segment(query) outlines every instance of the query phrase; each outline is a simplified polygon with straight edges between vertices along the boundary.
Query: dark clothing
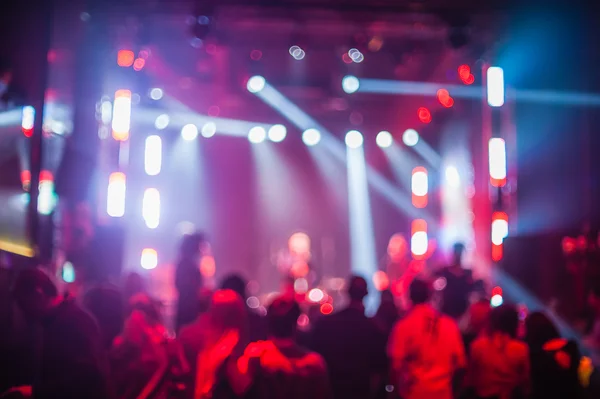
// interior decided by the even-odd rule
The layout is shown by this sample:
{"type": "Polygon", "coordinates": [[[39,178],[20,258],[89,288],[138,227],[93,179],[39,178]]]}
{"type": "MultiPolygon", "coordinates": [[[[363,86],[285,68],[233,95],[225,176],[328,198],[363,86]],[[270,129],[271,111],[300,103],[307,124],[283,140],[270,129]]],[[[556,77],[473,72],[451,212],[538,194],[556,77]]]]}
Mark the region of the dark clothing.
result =
{"type": "Polygon", "coordinates": [[[564,398],[575,399],[583,398],[583,393],[579,383],[578,374],[578,369],[581,357],[579,350],[575,342],[561,339],[558,339],[547,342],[542,348],[530,348],[531,375],[532,391],[532,399],[560,399],[564,398]]]}
{"type": "Polygon", "coordinates": [[[192,323],[197,317],[200,311],[200,291],[202,287],[202,277],[197,263],[190,259],[183,259],[177,264],[175,279],[175,285],[178,292],[178,296],[176,320],[176,331],[179,331],[182,326],[192,323]]]}
{"type": "Polygon", "coordinates": [[[335,398],[344,399],[356,398],[361,399],[367,399],[373,396],[372,376],[384,374],[387,368],[386,345],[386,336],[376,325],[372,320],[364,315],[364,309],[350,307],[335,314],[321,318],[315,325],[313,332],[313,349],[323,356],[328,366],[331,383],[335,398]]]}
{"type": "Polygon", "coordinates": [[[292,343],[288,345],[277,345],[271,341],[251,343],[246,350],[244,357],[249,357],[248,361],[253,364],[256,371],[251,389],[245,396],[249,398],[264,399],[331,399],[331,388],[329,384],[325,362],[321,356],[292,343]]]}
{"type": "Polygon", "coordinates": [[[438,275],[446,280],[446,285],[442,293],[442,312],[451,317],[457,319],[461,317],[466,311],[469,305],[469,296],[473,288],[473,284],[472,273],[468,270],[449,267],[442,270],[438,275]]]}
{"type": "Polygon", "coordinates": [[[267,333],[266,318],[258,314],[252,309],[248,308],[249,337],[249,341],[253,342],[267,339],[267,333]]]}
{"type": "Polygon", "coordinates": [[[53,314],[43,322],[43,338],[39,349],[40,359],[39,375],[34,386],[34,395],[36,399],[105,399],[111,397],[107,376],[107,359],[102,347],[101,336],[98,328],[92,317],[84,311],[72,300],[65,300],[54,310],[53,314]]]}

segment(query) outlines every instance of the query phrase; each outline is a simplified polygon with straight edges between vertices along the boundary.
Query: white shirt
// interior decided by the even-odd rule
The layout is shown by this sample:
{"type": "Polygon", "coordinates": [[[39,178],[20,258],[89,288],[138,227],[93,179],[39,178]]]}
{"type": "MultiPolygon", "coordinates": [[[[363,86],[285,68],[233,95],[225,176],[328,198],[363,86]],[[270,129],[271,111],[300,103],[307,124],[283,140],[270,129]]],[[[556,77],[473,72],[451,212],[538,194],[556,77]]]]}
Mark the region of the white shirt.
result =
{"type": "Polygon", "coordinates": [[[428,304],[422,304],[414,307],[407,316],[396,324],[390,336],[388,344],[388,354],[392,362],[392,368],[399,381],[396,381],[402,396],[407,399],[452,399],[452,376],[457,369],[466,367],[466,358],[462,338],[456,322],[450,318],[441,314],[428,304]]]}

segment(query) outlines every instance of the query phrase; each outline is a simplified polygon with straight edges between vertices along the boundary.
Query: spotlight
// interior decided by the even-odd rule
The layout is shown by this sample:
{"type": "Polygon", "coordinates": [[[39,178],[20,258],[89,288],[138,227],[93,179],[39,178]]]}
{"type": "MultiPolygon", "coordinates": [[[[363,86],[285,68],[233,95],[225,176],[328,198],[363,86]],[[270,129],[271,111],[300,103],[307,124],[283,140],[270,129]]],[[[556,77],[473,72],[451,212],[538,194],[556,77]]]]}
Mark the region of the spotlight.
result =
{"type": "Polygon", "coordinates": [[[263,90],[265,86],[266,82],[264,78],[264,77],[257,75],[250,78],[247,83],[247,88],[249,92],[253,93],[257,93],[263,90]]]}
{"type": "Polygon", "coordinates": [[[419,139],[419,135],[417,131],[413,129],[407,129],[403,134],[402,141],[403,139],[404,144],[410,147],[414,146],[418,143],[419,139]]]}
{"type": "Polygon", "coordinates": [[[249,131],[248,136],[248,140],[252,143],[257,144],[263,142],[266,138],[267,134],[264,128],[259,126],[255,127],[254,127],[249,131]]]}
{"type": "Polygon", "coordinates": [[[300,47],[296,45],[292,46],[291,46],[289,50],[290,55],[296,60],[302,60],[305,56],[306,55],[304,50],[300,47]]]}
{"type": "Polygon", "coordinates": [[[280,142],[284,140],[286,136],[287,132],[286,127],[283,125],[278,124],[271,126],[268,131],[268,137],[271,141],[276,142],[280,142]]]}
{"type": "Polygon", "coordinates": [[[355,130],[348,131],[345,137],[345,142],[347,146],[348,147],[354,149],[359,148],[363,143],[363,137],[361,133],[355,130]]]}
{"type": "Polygon", "coordinates": [[[150,98],[153,100],[160,100],[163,96],[163,90],[159,88],[152,88],[149,93],[150,98]]]}
{"type": "Polygon", "coordinates": [[[361,63],[364,59],[364,55],[358,49],[354,48],[353,48],[349,50],[348,55],[353,62],[357,63],[361,63]]]}
{"type": "Polygon", "coordinates": [[[343,77],[342,84],[343,91],[349,94],[355,93],[359,89],[360,85],[360,83],[359,79],[354,76],[350,75],[343,77]]]}
{"type": "Polygon", "coordinates": [[[387,148],[391,146],[393,142],[393,139],[391,134],[387,131],[380,131],[376,137],[376,142],[379,147],[383,148],[387,148]]]}
{"type": "Polygon", "coordinates": [[[155,128],[159,130],[162,130],[166,128],[169,124],[170,120],[168,115],[166,114],[161,114],[156,118],[155,123],[155,128]]]}
{"type": "Polygon", "coordinates": [[[213,122],[207,122],[202,128],[201,133],[203,137],[208,138],[212,137],[215,135],[217,128],[215,123],[213,122]]]}
{"type": "Polygon", "coordinates": [[[193,124],[186,124],[181,130],[181,135],[183,139],[187,141],[191,141],[195,139],[198,135],[198,128],[193,124]]]}
{"type": "Polygon", "coordinates": [[[319,143],[321,139],[321,133],[316,129],[311,128],[304,131],[302,135],[302,139],[306,146],[313,146],[319,143]]]}

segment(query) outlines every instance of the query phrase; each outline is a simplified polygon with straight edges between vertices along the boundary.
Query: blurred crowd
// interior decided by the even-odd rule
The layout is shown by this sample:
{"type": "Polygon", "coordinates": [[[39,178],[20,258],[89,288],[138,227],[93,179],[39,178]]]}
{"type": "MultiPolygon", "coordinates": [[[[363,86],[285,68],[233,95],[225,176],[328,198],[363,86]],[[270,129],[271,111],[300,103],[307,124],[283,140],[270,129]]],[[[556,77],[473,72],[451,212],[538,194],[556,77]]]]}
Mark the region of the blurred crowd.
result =
{"type": "Polygon", "coordinates": [[[300,319],[306,316],[293,293],[284,292],[269,302],[265,316],[247,306],[247,283],[241,275],[228,275],[214,292],[205,288],[194,257],[202,238],[193,236],[183,244],[175,280],[179,298],[173,329],[164,319],[162,306],[146,289],[142,276],[130,274],[122,285],[94,284],[76,295],[60,292],[50,275],[38,268],[20,270],[10,283],[6,270],[0,276],[1,290],[0,335],[0,398],[30,397],[59,399],[226,398],[298,398],[507,399],[600,398],[598,375],[590,359],[582,355],[577,342],[562,337],[550,316],[538,311],[524,317],[515,307],[507,303],[493,308],[485,294],[469,302],[469,275],[456,263],[440,271],[447,285],[441,302],[432,300],[431,281],[416,276],[408,286],[408,309],[396,308],[396,298],[388,291],[382,292],[379,308],[373,317],[367,317],[364,304],[370,286],[362,276],[351,275],[344,286],[348,305],[331,314],[312,314],[307,328],[298,329],[300,319]]]}

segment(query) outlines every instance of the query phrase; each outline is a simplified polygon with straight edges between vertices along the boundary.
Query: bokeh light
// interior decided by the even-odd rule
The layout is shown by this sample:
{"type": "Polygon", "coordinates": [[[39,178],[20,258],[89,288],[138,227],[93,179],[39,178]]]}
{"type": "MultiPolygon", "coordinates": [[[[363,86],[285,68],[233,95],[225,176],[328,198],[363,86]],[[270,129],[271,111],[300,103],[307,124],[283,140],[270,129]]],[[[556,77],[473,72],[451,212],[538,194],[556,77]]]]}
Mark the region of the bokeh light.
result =
{"type": "Polygon", "coordinates": [[[265,86],[266,83],[265,78],[259,75],[257,75],[250,78],[247,83],[247,88],[249,92],[253,93],[257,93],[263,90],[265,86]]]}
{"type": "Polygon", "coordinates": [[[181,136],[184,140],[188,141],[191,141],[195,139],[198,135],[198,128],[193,124],[187,124],[181,128],[181,136]]]}
{"type": "Polygon", "coordinates": [[[320,142],[321,138],[321,133],[316,129],[311,128],[304,131],[302,135],[302,139],[305,145],[309,146],[313,146],[318,144],[320,142]]]}
{"type": "Polygon", "coordinates": [[[409,147],[414,146],[418,143],[419,139],[419,135],[417,131],[413,129],[407,129],[403,134],[403,135],[402,139],[404,144],[409,147]]]}
{"type": "Polygon", "coordinates": [[[393,138],[391,134],[387,131],[380,131],[376,137],[376,142],[378,146],[382,148],[386,148],[390,147],[393,143],[393,138]]]}
{"type": "Polygon", "coordinates": [[[353,130],[352,130],[348,132],[347,133],[345,137],[345,142],[348,147],[353,149],[358,148],[362,146],[364,140],[362,135],[359,131],[353,130]]]}

